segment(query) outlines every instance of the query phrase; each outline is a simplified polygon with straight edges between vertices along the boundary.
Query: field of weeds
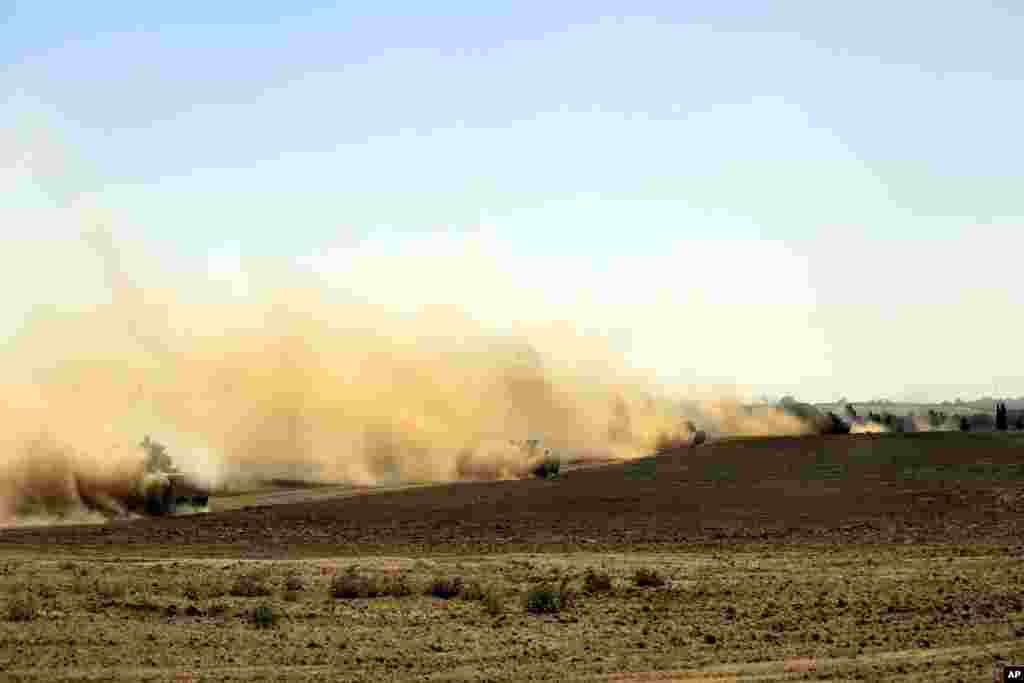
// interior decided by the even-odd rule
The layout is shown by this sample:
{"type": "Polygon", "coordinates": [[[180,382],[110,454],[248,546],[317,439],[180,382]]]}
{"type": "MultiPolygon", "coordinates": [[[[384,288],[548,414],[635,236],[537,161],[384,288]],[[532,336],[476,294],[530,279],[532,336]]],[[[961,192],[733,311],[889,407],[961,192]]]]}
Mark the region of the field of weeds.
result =
{"type": "Polygon", "coordinates": [[[999,660],[1024,660],[1024,596],[1021,592],[1021,548],[901,548],[881,553],[867,547],[820,551],[808,548],[662,554],[532,555],[444,559],[378,558],[367,560],[124,563],[71,560],[20,560],[3,563],[0,665],[6,680],[396,680],[602,680],[616,674],[665,671],[683,679],[725,673],[762,680],[781,680],[813,674],[815,678],[865,678],[869,680],[979,680],[999,660]]]}

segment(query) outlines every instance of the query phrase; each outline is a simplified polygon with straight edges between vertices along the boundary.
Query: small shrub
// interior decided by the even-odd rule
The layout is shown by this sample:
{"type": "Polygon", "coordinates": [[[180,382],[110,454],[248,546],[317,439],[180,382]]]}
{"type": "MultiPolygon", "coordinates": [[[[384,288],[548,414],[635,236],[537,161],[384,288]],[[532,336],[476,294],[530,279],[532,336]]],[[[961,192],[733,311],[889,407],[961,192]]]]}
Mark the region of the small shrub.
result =
{"type": "Polygon", "coordinates": [[[287,591],[302,591],[305,587],[305,582],[302,576],[296,575],[289,575],[285,581],[285,587],[287,591]]]}
{"type": "Polygon", "coordinates": [[[215,575],[209,574],[203,577],[200,586],[200,594],[207,598],[222,598],[229,595],[234,583],[230,575],[215,575]]]}
{"type": "Polygon", "coordinates": [[[495,586],[482,584],[478,581],[472,581],[463,587],[460,597],[465,600],[469,601],[480,602],[488,614],[495,615],[500,614],[504,612],[504,597],[501,591],[495,586]]]}
{"type": "Polygon", "coordinates": [[[277,624],[277,615],[269,605],[264,604],[254,608],[250,614],[250,621],[258,628],[269,628],[277,624]]]}
{"type": "Polygon", "coordinates": [[[634,578],[636,586],[641,587],[659,587],[664,586],[666,582],[666,578],[655,570],[644,568],[638,568],[635,573],[634,578]]]}
{"type": "Polygon", "coordinates": [[[542,584],[528,591],[525,600],[525,606],[527,611],[537,613],[551,613],[558,612],[561,608],[559,597],[556,588],[550,584],[542,584]]]}
{"type": "Polygon", "coordinates": [[[12,598],[7,607],[7,619],[12,622],[27,622],[33,620],[37,615],[37,610],[35,602],[28,593],[24,593],[12,598]]]}
{"type": "Polygon", "coordinates": [[[330,590],[332,597],[340,599],[371,598],[388,596],[395,597],[405,597],[413,594],[413,589],[405,576],[366,576],[359,574],[355,567],[350,567],[345,573],[337,575],[332,581],[330,590]]]}
{"type": "Polygon", "coordinates": [[[365,577],[360,575],[354,567],[350,567],[345,573],[336,575],[331,582],[331,594],[334,598],[343,599],[352,599],[369,597],[369,580],[365,577]]]}
{"type": "Polygon", "coordinates": [[[367,597],[372,598],[385,596],[388,594],[389,586],[389,579],[372,574],[367,577],[367,597]]]}
{"type": "Polygon", "coordinates": [[[588,569],[584,577],[584,581],[583,592],[590,594],[606,593],[612,591],[612,583],[611,578],[607,572],[596,572],[592,569],[588,569]]]}
{"type": "Polygon", "coordinates": [[[112,580],[100,579],[95,582],[95,590],[97,597],[106,600],[111,600],[123,598],[126,594],[127,590],[124,584],[112,580]]]}
{"type": "Polygon", "coordinates": [[[504,597],[499,589],[493,586],[489,586],[484,589],[482,597],[480,601],[483,606],[486,613],[490,615],[495,616],[502,614],[505,610],[504,597]]]}
{"type": "Polygon", "coordinates": [[[254,573],[237,576],[229,592],[230,595],[237,597],[263,597],[271,595],[271,591],[262,578],[254,573]]]}
{"type": "Polygon", "coordinates": [[[569,578],[564,576],[559,588],[559,593],[562,609],[568,609],[574,606],[576,602],[576,593],[569,585],[569,578]]]}
{"type": "Polygon", "coordinates": [[[228,594],[234,583],[229,587],[220,576],[208,574],[199,579],[199,577],[191,578],[185,583],[182,592],[185,597],[192,601],[196,601],[223,597],[228,594]]]}
{"type": "Polygon", "coordinates": [[[431,585],[428,593],[434,597],[445,599],[449,599],[457,597],[463,592],[464,585],[462,577],[455,577],[453,578],[436,578],[431,585]]]}
{"type": "Polygon", "coordinates": [[[376,594],[379,596],[402,597],[406,597],[413,594],[413,588],[410,584],[405,576],[399,575],[394,576],[379,577],[370,583],[376,585],[376,594]]]}
{"type": "Polygon", "coordinates": [[[74,561],[68,560],[62,560],[58,565],[58,569],[62,571],[74,571],[78,568],[74,561]]]}
{"type": "Polygon", "coordinates": [[[527,611],[533,613],[556,613],[562,610],[571,608],[575,603],[575,594],[568,586],[569,579],[565,576],[559,586],[545,582],[533,588],[526,594],[524,602],[527,611]]]}
{"type": "Polygon", "coordinates": [[[472,581],[464,585],[460,597],[465,600],[470,601],[479,601],[483,599],[486,589],[479,581],[472,581]]]}
{"type": "Polygon", "coordinates": [[[403,597],[412,595],[416,592],[415,588],[404,575],[395,579],[392,585],[392,594],[396,597],[403,597]]]}
{"type": "Polygon", "coordinates": [[[94,584],[91,583],[86,576],[80,575],[76,575],[72,580],[70,586],[71,592],[75,594],[86,594],[90,592],[94,589],[94,584]]]}

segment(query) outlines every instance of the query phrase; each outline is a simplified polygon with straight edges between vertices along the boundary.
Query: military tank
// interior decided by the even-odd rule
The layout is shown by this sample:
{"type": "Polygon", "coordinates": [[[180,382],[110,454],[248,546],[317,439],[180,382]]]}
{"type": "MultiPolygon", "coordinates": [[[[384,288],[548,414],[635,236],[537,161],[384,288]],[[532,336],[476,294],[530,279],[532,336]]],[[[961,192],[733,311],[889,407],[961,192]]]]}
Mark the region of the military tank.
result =
{"type": "Polygon", "coordinates": [[[145,475],[141,487],[142,510],[148,515],[159,516],[191,512],[208,512],[209,492],[179,472],[150,472],[145,475]]]}
{"type": "Polygon", "coordinates": [[[147,514],[155,516],[189,512],[208,512],[209,492],[203,486],[178,470],[167,453],[165,447],[147,436],[141,444],[146,452],[144,474],[139,486],[143,511],[147,514]]]}

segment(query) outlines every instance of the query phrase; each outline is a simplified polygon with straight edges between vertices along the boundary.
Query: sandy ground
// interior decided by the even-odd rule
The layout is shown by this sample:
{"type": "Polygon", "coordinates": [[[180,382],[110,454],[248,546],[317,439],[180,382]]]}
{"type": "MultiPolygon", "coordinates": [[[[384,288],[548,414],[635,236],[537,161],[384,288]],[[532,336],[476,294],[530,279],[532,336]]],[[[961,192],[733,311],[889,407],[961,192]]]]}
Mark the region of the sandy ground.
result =
{"type": "Polygon", "coordinates": [[[918,438],[778,439],[713,446],[623,465],[568,472],[561,480],[475,483],[335,495],[323,489],[284,497],[256,492],[241,507],[214,514],[109,524],[0,530],[0,668],[4,680],[250,681],[255,680],[562,680],[596,681],[745,680],[990,680],[994,664],[1024,661],[1022,450],[1008,441],[963,435],[918,438]],[[379,597],[334,597],[332,583],[350,569],[409,588],[379,597]],[[527,611],[523,601],[541,584],[563,581],[576,599],[560,611],[541,615],[527,611]],[[459,577],[478,594],[445,599],[427,593],[437,577],[459,577]],[[610,590],[586,592],[586,570],[609,574],[610,590]],[[666,578],[662,586],[637,586],[638,568],[666,578]],[[274,623],[261,628],[256,608],[267,607],[274,623]]]}

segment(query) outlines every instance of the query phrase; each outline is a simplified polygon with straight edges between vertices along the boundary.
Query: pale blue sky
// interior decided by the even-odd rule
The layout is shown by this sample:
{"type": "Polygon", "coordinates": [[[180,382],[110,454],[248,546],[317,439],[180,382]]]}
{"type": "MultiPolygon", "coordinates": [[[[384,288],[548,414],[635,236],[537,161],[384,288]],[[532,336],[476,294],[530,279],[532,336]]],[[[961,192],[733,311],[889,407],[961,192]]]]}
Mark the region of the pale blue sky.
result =
{"type": "MultiPolygon", "coordinates": [[[[3,170],[2,229],[29,250],[76,227],[53,207],[87,204],[116,214],[117,223],[173,257],[235,280],[249,258],[275,254],[313,268],[333,284],[397,303],[449,299],[485,316],[562,316],[615,337],[635,363],[686,383],[731,383],[821,400],[879,396],[941,399],[987,393],[1024,395],[1024,365],[992,353],[995,343],[1024,337],[1011,308],[1024,251],[1024,135],[1024,13],[1009,3],[636,2],[502,3],[383,3],[365,6],[289,3],[285,15],[260,3],[0,2],[0,76],[3,170]],[[412,294],[392,282],[413,267],[445,271],[447,279],[431,277],[412,294]]],[[[25,252],[9,249],[8,279],[32,277],[25,252]]],[[[50,280],[31,291],[41,300],[65,295],[50,280]]],[[[22,288],[7,309],[16,317],[27,307],[22,288]]]]}

